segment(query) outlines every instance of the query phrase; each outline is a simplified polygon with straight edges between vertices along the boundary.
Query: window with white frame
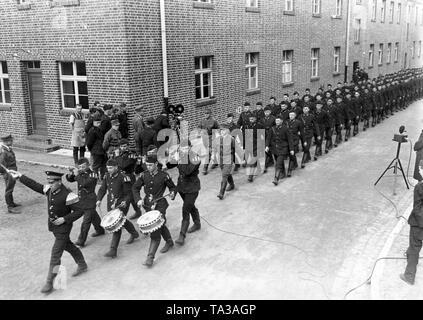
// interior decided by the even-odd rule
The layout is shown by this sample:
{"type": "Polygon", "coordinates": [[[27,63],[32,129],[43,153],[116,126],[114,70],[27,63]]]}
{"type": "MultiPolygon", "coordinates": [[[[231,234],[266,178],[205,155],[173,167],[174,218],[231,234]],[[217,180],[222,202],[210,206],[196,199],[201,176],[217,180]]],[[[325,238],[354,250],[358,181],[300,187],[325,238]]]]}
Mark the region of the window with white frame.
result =
{"type": "Polygon", "coordinates": [[[397,42],[395,43],[394,52],[394,62],[398,62],[399,52],[399,43],[397,42]]]}
{"type": "Polygon", "coordinates": [[[258,87],[258,58],[259,54],[257,53],[247,53],[245,57],[246,78],[247,80],[247,90],[251,90],[259,88],[258,87]]]}
{"type": "Polygon", "coordinates": [[[246,6],[249,7],[258,8],[258,0],[246,0],[246,6]]]}
{"type": "Polygon", "coordinates": [[[311,51],[311,77],[318,77],[319,75],[319,61],[320,49],[318,48],[313,48],[311,51]]]}
{"type": "Polygon", "coordinates": [[[62,108],[75,108],[76,104],[81,104],[83,109],[89,109],[88,96],[87,79],[85,62],[59,62],[60,81],[62,98],[62,108]]]}
{"type": "Polygon", "coordinates": [[[374,44],[370,44],[369,55],[369,61],[368,63],[369,67],[373,67],[374,59],[374,44]]]}
{"type": "Polygon", "coordinates": [[[414,60],[415,56],[415,46],[416,42],[414,40],[411,48],[411,56],[414,60]]]}
{"type": "Polygon", "coordinates": [[[380,15],[380,20],[383,24],[385,22],[386,6],[386,0],[382,0],[381,11],[380,10],[381,17],[380,15]]]}
{"type": "Polygon", "coordinates": [[[312,0],[312,14],[316,15],[320,15],[321,11],[321,0],[312,0]]]}
{"type": "Polygon", "coordinates": [[[393,23],[394,19],[394,5],[395,5],[393,1],[390,2],[389,13],[389,22],[392,23],[393,23]]]}
{"type": "Polygon", "coordinates": [[[334,71],[335,73],[339,73],[340,71],[340,52],[341,48],[339,47],[334,47],[334,71]]]}
{"type": "Polygon", "coordinates": [[[202,99],[211,98],[213,95],[213,88],[212,65],[212,56],[203,56],[201,57],[195,57],[195,87],[196,99],[202,99]]]}
{"type": "Polygon", "coordinates": [[[211,3],[211,0],[194,0],[194,2],[211,3]]]}
{"type": "Polygon", "coordinates": [[[354,32],[354,41],[356,42],[360,42],[360,35],[361,23],[361,19],[355,19],[354,32]]]}
{"type": "Polygon", "coordinates": [[[389,63],[387,64],[391,63],[391,56],[392,44],[390,43],[388,43],[387,48],[387,52],[386,63],[389,63]]]}
{"type": "Polygon", "coordinates": [[[418,58],[422,57],[421,56],[421,51],[422,41],[419,41],[418,52],[418,58]]]}
{"type": "Polygon", "coordinates": [[[0,103],[7,104],[11,103],[10,87],[9,80],[8,70],[6,61],[0,61],[0,103]]]}
{"type": "Polygon", "coordinates": [[[339,17],[342,15],[342,0],[336,0],[336,16],[339,17]]]}
{"type": "Polygon", "coordinates": [[[400,24],[401,20],[401,12],[402,14],[401,10],[402,8],[401,3],[398,3],[397,18],[397,23],[400,24]]]}
{"type": "Polygon", "coordinates": [[[283,10],[288,11],[293,11],[294,9],[293,4],[293,0],[285,0],[285,9],[283,10]]]}
{"type": "Polygon", "coordinates": [[[19,0],[17,1],[18,5],[22,4],[26,4],[29,3],[30,0],[19,0]]]}
{"type": "Polygon", "coordinates": [[[285,50],[283,51],[282,70],[282,82],[285,83],[291,83],[292,81],[292,74],[293,54],[293,50],[285,50]]]}
{"type": "Polygon", "coordinates": [[[377,0],[371,0],[371,20],[376,21],[377,9],[377,0]]]}
{"type": "Polygon", "coordinates": [[[378,64],[381,65],[383,62],[383,44],[379,44],[378,60],[378,64]]]}

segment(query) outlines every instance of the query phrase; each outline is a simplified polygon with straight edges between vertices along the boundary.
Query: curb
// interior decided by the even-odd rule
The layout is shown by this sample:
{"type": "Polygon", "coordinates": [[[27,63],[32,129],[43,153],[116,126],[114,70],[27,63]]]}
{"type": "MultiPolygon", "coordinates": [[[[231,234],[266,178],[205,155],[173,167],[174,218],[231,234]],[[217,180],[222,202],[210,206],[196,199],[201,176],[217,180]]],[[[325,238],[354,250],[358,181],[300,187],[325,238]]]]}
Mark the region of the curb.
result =
{"type": "Polygon", "coordinates": [[[17,160],[17,162],[22,163],[24,163],[34,165],[49,166],[47,167],[59,168],[63,169],[68,170],[70,166],[60,165],[48,163],[39,162],[26,160],[17,160]]]}
{"type": "MultiPolygon", "coordinates": [[[[386,257],[388,253],[391,248],[394,241],[406,223],[411,212],[413,207],[413,202],[407,208],[404,213],[405,214],[401,216],[406,219],[400,219],[394,228],[390,233],[384,246],[378,256],[377,259],[384,257],[386,257]]],[[[382,276],[384,270],[385,260],[380,260],[376,263],[373,274],[370,280],[370,286],[371,300],[382,300],[382,297],[380,293],[380,284],[382,276]]]]}

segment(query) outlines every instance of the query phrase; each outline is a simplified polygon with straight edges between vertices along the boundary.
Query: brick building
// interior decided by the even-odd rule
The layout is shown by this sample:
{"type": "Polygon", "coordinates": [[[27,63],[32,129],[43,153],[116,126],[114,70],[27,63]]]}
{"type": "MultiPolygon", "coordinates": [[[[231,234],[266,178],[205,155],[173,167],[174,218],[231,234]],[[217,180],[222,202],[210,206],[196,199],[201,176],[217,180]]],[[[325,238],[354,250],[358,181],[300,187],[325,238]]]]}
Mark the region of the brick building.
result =
{"type": "MultiPolygon", "coordinates": [[[[183,103],[191,128],[197,124],[205,108],[211,108],[217,120],[223,120],[227,112],[235,112],[245,101],[266,103],[272,94],[280,101],[284,92],[291,93],[309,88],[314,92],[319,86],[344,80],[347,50],[349,46],[348,75],[350,79],[353,62],[367,68],[368,44],[383,36],[383,44],[400,42],[403,47],[406,35],[405,18],[398,24],[371,24],[366,16],[359,16],[370,10],[366,1],[348,0],[132,0],[50,0],[46,1],[24,0],[3,0],[0,9],[0,38],[1,83],[0,116],[0,134],[10,133],[22,138],[33,135],[49,138],[58,144],[68,145],[70,139],[69,116],[75,103],[82,103],[86,109],[97,100],[103,103],[127,103],[131,115],[136,104],[144,106],[148,115],[157,115],[167,101],[172,104],[183,103]],[[362,20],[359,44],[351,41],[355,31],[353,24],[358,17],[362,20]],[[166,51],[162,50],[162,22],[166,28],[166,51]],[[348,24],[351,36],[346,37],[348,24]],[[165,72],[163,60],[168,63],[165,72]]],[[[372,68],[372,75],[400,70],[405,55],[400,51],[399,62],[372,68]]],[[[419,24],[409,23],[409,43],[418,42],[423,12],[418,12],[419,24]]],[[[423,10],[423,4],[394,0],[395,4],[401,1],[404,17],[408,3],[423,10]]],[[[415,59],[408,59],[409,66],[422,65],[415,48],[415,59]]],[[[376,48],[382,40],[374,41],[376,48]]]]}

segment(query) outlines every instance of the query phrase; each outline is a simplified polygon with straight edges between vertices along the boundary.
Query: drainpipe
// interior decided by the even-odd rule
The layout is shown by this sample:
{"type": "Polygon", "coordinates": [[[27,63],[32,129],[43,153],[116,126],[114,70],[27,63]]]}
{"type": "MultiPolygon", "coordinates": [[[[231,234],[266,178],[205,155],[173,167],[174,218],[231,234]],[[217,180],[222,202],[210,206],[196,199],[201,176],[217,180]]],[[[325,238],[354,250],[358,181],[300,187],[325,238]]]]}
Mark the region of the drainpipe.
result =
{"type": "Polygon", "coordinates": [[[168,105],[168,76],[167,55],[167,50],[166,33],[165,12],[165,7],[164,0],[160,0],[160,10],[161,24],[162,46],[162,56],[163,74],[163,78],[164,94],[163,92],[164,106],[167,107],[168,105]]]}
{"type": "Polygon", "coordinates": [[[349,53],[350,47],[349,43],[350,33],[350,18],[351,4],[351,0],[347,0],[347,10],[346,29],[346,46],[345,63],[344,78],[344,82],[347,82],[348,75],[349,57],[349,53]]]}

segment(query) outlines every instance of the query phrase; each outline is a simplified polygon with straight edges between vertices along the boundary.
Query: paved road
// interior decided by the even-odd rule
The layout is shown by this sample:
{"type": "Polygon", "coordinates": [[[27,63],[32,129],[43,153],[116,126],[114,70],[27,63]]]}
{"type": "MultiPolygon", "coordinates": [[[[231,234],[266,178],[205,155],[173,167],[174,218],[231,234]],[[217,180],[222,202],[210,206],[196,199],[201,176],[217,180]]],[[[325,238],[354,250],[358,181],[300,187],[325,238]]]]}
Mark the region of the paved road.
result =
{"type": "MultiPolygon", "coordinates": [[[[117,260],[109,260],[102,256],[108,249],[110,235],[96,239],[90,239],[83,251],[90,268],[89,272],[75,279],[69,279],[66,290],[57,291],[46,297],[38,292],[45,279],[53,238],[46,230],[45,199],[18,184],[16,199],[26,205],[21,216],[0,215],[0,298],[23,299],[279,299],[342,299],[347,291],[366,279],[387,236],[397,222],[396,213],[391,204],[379,194],[378,190],[394,201],[401,213],[411,203],[412,191],[406,189],[403,181],[398,178],[393,196],[394,177],[387,176],[374,189],[373,184],[395,155],[397,145],[390,140],[401,124],[405,125],[412,140],[418,137],[422,127],[423,103],[419,102],[338,147],[322,158],[294,172],[293,177],[285,180],[276,187],[272,183],[272,173],[260,176],[251,184],[247,182],[243,170],[235,176],[236,190],[229,193],[224,202],[216,199],[221,171],[215,169],[207,176],[202,176],[202,190],[197,204],[203,217],[202,230],[188,236],[186,245],[175,248],[165,254],[158,253],[153,269],[146,269],[142,264],[148,251],[148,239],[143,237],[130,246],[125,244],[128,234],[124,230],[117,260]]],[[[178,235],[182,203],[179,197],[168,208],[168,224],[175,239],[178,235]]],[[[42,166],[22,165],[21,171],[43,180],[42,166]]],[[[369,299],[368,286],[364,286],[348,295],[350,299],[369,299]]],[[[410,145],[403,144],[401,154],[402,165],[407,166],[410,145]]],[[[72,260],[65,252],[62,262],[70,271],[75,267],[72,260]]],[[[76,238],[80,221],[75,224],[72,236],[76,238]]],[[[5,190],[1,184],[0,195],[5,190]]],[[[415,164],[413,155],[411,167],[415,164]]]]}

